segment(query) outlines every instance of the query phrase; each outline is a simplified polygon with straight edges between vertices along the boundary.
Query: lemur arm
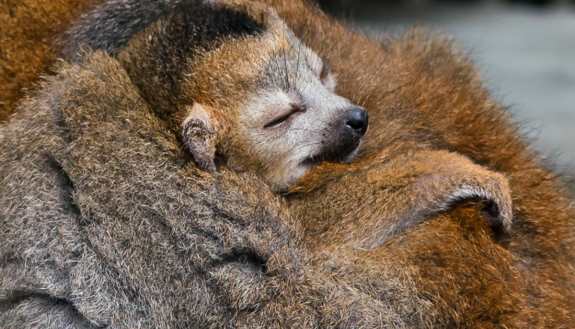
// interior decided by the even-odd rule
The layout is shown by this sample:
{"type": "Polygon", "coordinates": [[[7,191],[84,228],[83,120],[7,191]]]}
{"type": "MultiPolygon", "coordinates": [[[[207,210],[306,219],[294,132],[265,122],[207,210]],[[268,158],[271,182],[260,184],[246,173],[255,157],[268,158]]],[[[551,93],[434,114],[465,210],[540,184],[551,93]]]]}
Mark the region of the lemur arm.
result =
{"type": "MultiPolygon", "coordinates": [[[[334,246],[345,245],[362,249],[373,249],[380,246],[408,228],[430,219],[439,213],[447,210],[460,203],[475,201],[485,206],[479,219],[487,222],[494,232],[507,234],[510,230],[512,218],[512,202],[508,181],[502,174],[485,169],[460,154],[443,151],[427,151],[412,151],[396,156],[385,162],[371,163],[356,169],[341,171],[345,174],[329,180],[331,172],[327,172],[319,181],[324,180],[323,184],[305,192],[296,192],[289,202],[290,208],[310,229],[310,234],[317,235],[314,240],[334,246]]],[[[314,177],[314,172],[301,179],[300,186],[307,180],[314,177]]]]}
{"type": "MultiPolygon", "coordinates": [[[[374,229],[367,232],[372,232],[370,237],[363,238],[360,244],[366,247],[373,248],[387,241],[404,229],[419,223],[458,204],[469,201],[477,201],[485,205],[481,216],[495,229],[506,232],[510,231],[512,219],[512,200],[507,179],[501,174],[486,169],[472,162],[467,158],[458,154],[441,151],[425,151],[416,153],[412,156],[401,156],[389,163],[385,171],[378,173],[394,179],[388,182],[393,188],[394,184],[405,184],[403,189],[399,189],[400,192],[389,196],[393,200],[378,200],[383,203],[390,202],[395,202],[394,211],[374,219],[374,229]]],[[[370,176],[374,175],[373,171],[370,176]]]]}

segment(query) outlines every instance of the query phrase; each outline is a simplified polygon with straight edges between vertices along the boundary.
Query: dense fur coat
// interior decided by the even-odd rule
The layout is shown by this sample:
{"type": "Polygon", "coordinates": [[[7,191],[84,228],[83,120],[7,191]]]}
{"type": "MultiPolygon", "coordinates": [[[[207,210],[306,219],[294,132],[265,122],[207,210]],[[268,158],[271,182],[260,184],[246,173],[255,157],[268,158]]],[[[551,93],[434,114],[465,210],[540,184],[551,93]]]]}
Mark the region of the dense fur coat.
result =
{"type": "MultiPolygon", "coordinates": [[[[2,227],[0,297],[2,302],[1,328],[47,327],[62,328],[96,328],[245,327],[348,327],[362,324],[369,327],[428,326],[438,321],[452,323],[445,318],[442,303],[411,284],[422,274],[411,264],[402,265],[403,251],[381,250],[368,257],[361,250],[347,249],[310,253],[301,224],[290,217],[282,203],[262,182],[250,175],[237,176],[225,171],[221,176],[205,175],[197,170],[163,122],[152,114],[117,62],[106,56],[94,54],[83,67],[64,65],[56,78],[51,78],[36,97],[24,103],[18,118],[2,129],[0,136],[2,227]]],[[[491,237],[482,230],[464,233],[472,239],[486,240],[481,250],[473,250],[475,243],[459,246],[474,265],[478,258],[498,268],[474,269],[481,279],[473,289],[479,294],[485,289],[505,303],[516,300],[506,296],[504,286],[490,287],[490,280],[502,280],[514,287],[513,271],[508,267],[504,250],[490,245],[491,237]]],[[[454,240],[461,232],[448,216],[439,216],[439,222],[453,230],[454,240]]],[[[418,241],[427,236],[435,240],[435,230],[420,229],[418,241]]],[[[475,217],[473,207],[461,209],[468,216],[475,217]]]]}
{"type": "MultiPolygon", "coordinates": [[[[321,56],[329,60],[340,80],[340,92],[365,108],[369,112],[371,129],[365,137],[364,156],[375,154],[391,155],[406,145],[423,145],[454,151],[468,156],[475,162],[495,171],[505,173],[509,179],[514,203],[514,232],[505,245],[517,262],[513,264],[519,276],[530,280],[529,297],[523,300],[528,306],[520,309],[524,320],[531,326],[550,327],[571,327],[575,321],[573,317],[574,301],[574,220],[572,192],[568,191],[540,157],[528,147],[528,141],[520,137],[519,127],[513,123],[505,108],[496,103],[484,88],[475,67],[446,39],[418,31],[412,31],[400,38],[377,42],[347,29],[315,8],[298,1],[270,1],[265,2],[272,4],[295,32],[321,56]]],[[[318,184],[338,176],[332,172],[310,178],[318,184]]],[[[411,253],[428,252],[430,245],[412,246],[411,253]]],[[[356,195],[353,190],[347,190],[350,198],[356,195]]],[[[447,243],[438,250],[450,250],[447,243]]],[[[449,288],[442,292],[447,296],[452,293],[449,288]]]]}
{"type": "MultiPolygon", "coordinates": [[[[363,153],[366,159],[378,157],[384,160],[409,146],[456,151],[493,170],[505,173],[509,177],[514,199],[514,223],[511,236],[497,242],[477,206],[467,203],[411,228],[372,251],[342,246],[322,247],[313,227],[290,217],[276,197],[253,178],[228,174],[216,179],[196,173],[164,126],[148,112],[117,64],[106,56],[88,60],[87,68],[63,68],[59,78],[47,84],[44,92],[22,106],[22,118],[3,128],[1,152],[2,277],[3,327],[61,326],[65,322],[75,328],[90,325],[168,327],[200,326],[204,324],[248,326],[433,327],[541,327],[570,328],[574,322],[573,215],[570,196],[553,174],[531,153],[504,111],[484,91],[472,66],[447,42],[415,31],[402,38],[378,43],[350,32],[312,7],[296,1],[277,1],[274,5],[291,26],[315,51],[329,60],[339,76],[340,92],[364,106],[374,120],[363,153]],[[200,220],[191,221],[185,212],[190,210],[200,220]],[[126,110],[109,111],[110,104],[126,110]]],[[[356,190],[338,188],[338,182],[350,175],[362,176],[365,166],[361,163],[355,166],[322,168],[309,176],[304,188],[334,188],[355,198],[356,190]]],[[[368,177],[378,178],[378,172],[372,170],[368,177]]]]}

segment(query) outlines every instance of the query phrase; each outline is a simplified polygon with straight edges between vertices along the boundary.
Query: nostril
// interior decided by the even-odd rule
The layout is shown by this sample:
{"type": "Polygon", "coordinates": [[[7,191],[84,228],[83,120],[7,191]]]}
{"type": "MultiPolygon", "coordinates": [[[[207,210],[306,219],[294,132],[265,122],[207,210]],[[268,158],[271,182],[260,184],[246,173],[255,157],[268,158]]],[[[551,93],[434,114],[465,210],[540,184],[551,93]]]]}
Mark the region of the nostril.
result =
{"type": "Polygon", "coordinates": [[[358,107],[356,107],[348,111],[349,116],[346,121],[345,124],[361,136],[363,136],[367,130],[368,124],[368,115],[366,111],[358,107]]]}
{"type": "Polygon", "coordinates": [[[508,237],[508,233],[505,228],[500,218],[501,212],[498,205],[495,201],[491,200],[483,201],[484,207],[482,210],[482,214],[489,224],[493,234],[495,241],[500,242],[504,241],[508,237]]]}
{"type": "Polygon", "coordinates": [[[484,215],[491,221],[494,222],[498,220],[500,216],[500,211],[498,206],[497,203],[492,200],[486,201],[483,210],[484,215]]]}

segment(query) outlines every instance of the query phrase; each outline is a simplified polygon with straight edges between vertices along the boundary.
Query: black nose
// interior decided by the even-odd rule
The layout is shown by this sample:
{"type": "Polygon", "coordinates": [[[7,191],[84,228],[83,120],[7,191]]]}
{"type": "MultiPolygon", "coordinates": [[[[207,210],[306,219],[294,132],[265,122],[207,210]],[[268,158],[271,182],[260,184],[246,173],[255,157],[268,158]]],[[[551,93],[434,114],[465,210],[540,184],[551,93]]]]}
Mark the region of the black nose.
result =
{"type": "Polygon", "coordinates": [[[350,127],[353,131],[359,135],[360,137],[364,135],[368,127],[368,115],[364,109],[357,107],[355,107],[347,111],[348,116],[345,122],[346,126],[350,127]]]}

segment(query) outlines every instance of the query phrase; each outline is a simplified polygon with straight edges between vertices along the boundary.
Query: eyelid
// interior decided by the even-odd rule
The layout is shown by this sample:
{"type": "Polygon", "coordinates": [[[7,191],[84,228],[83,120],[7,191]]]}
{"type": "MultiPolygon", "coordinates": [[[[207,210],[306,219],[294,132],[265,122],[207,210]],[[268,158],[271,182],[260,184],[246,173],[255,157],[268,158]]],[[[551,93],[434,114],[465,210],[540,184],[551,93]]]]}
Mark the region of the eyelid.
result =
{"type": "Polygon", "coordinates": [[[264,125],[264,129],[267,128],[272,128],[281,124],[291,117],[292,115],[300,112],[304,112],[306,111],[305,107],[298,104],[291,104],[290,110],[275,116],[271,119],[264,125]]]}

